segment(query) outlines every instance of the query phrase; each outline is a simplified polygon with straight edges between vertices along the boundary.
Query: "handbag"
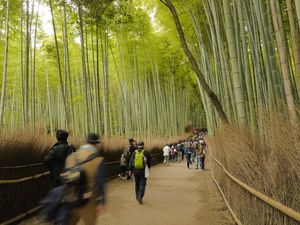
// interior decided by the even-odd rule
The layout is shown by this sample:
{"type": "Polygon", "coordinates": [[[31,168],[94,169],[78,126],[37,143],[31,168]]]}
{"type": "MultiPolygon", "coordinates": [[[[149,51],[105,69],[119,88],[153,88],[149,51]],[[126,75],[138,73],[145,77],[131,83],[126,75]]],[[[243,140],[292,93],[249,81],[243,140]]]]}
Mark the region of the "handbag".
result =
{"type": "Polygon", "coordinates": [[[149,176],[149,169],[147,164],[146,163],[145,170],[145,178],[148,178],[149,176]]]}

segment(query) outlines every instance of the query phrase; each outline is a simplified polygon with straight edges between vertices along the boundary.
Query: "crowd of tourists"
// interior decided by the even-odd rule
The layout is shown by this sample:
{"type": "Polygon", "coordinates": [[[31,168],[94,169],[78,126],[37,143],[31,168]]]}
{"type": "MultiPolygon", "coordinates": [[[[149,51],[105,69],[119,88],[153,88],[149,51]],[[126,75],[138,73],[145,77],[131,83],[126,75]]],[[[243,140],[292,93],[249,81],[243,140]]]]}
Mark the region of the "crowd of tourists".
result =
{"type": "Polygon", "coordinates": [[[192,164],[195,163],[195,168],[204,171],[205,163],[205,159],[207,152],[207,145],[205,141],[204,140],[204,133],[202,132],[197,133],[197,134],[190,138],[188,138],[182,142],[175,144],[171,145],[167,144],[163,149],[163,154],[164,160],[163,162],[165,166],[169,166],[170,161],[171,162],[179,162],[183,161],[185,156],[188,170],[189,168],[190,170],[192,164]]]}
{"type": "MultiPolygon", "coordinates": [[[[80,146],[76,151],[74,146],[69,144],[67,140],[69,135],[67,131],[59,129],[56,133],[57,142],[53,145],[48,153],[44,158],[44,164],[49,169],[51,179],[55,182],[55,187],[41,202],[42,208],[41,213],[46,220],[54,223],[52,224],[69,225],[75,225],[81,218],[85,225],[94,225],[96,221],[97,215],[102,214],[106,211],[105,184],[105,166],[103,157],[100,156],[100,143],[99,136],[94,133],[88,134],[85,145],[80,146]]],[[[145,193],[146,183],[151,165],[151,157],[150,152],[144,150],[144,141],[137,142],[132,138],[130,138],[128,147],[124,151],[121,157],[121,173],[118,175],[123,179],[131,180],[134,174],[136,199],[139,204],[143,204],[143,198],[145,193]]]]}
{"type": "MultiPolygon", "coordinates": [[[[49,170],[56,187],[45,197],[41,203],[42,207],[42,214],[46,220],[62,225],[75,225],[81,218],[86,225],[94,225],[96,221],[97,215],[102,214],[106,211],[105,184],[105,168],[104,159],[99,155],[100,145],[99,135],[92,133],[88,134],[85,145],[80,146],[76,151],[74,146],[69,144],[67,140],[69,135],[67,131],[59,129],[56,133],[57,143],[54,144],[48,153],[44,158],[44,164],[49,170]]],[[[129,143],[122,153],[120,161],[120,172],[119,177],[123,180],[133,180],[132,176],[134,176],[135,184],[135,196],[138,203],[142,204],[151,165],[151,157],[150,152],[144,150],[144,141],[138,142],[132,138],[129,138],[129,143]]],[[[185,157],[188,169],[195,161],[196,169],[204,169],[205,156],[207,152],[207,146],[203,138],[203,133],[198,133],[180,143],[171,145],[166,145],[163,149],[164,165],[168,167],[170,162],[174,163],[183,161],[185,157]]]]}

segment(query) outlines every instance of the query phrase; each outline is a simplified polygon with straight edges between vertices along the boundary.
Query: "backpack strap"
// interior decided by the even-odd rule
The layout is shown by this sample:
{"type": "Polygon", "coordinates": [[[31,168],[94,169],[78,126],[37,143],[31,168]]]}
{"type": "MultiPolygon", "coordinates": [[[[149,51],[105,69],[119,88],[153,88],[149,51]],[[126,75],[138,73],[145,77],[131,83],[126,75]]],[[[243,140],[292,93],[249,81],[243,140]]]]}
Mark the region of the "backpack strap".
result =
{"type": "Polygon", "coordinates": [[[79,165],[81,165],[88,162],[93,160],[94,159],[101,156],[100,155],[99,153],[94,153],[90,155],[89,155],[87,159],[79,163],[79,165]]]}

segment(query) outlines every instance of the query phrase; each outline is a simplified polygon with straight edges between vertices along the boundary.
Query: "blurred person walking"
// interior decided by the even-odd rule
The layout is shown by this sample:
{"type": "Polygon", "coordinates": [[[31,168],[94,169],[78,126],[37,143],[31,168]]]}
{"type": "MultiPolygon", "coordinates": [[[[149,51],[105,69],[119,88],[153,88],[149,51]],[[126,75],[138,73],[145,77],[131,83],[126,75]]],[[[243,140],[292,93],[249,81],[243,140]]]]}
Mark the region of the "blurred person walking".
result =
{"type": "Polygon", "coordinates": [[[201,147],[201,146],[199,143],[196,148],[196,170],[201,168],[201,159],[200,154],[201,156],[202,150],[200,149],[201,147]]]}
{"type": "Polygon", "coordinates": [[[186,157],[187,167],[189,170],[190,168],[191,162],[191,158],[192,152],[189,145],[186,145],[185,148],[184,152],[186,157]]]}
{"type": "Polygon", "coordinates": [[[70,217],[68,225],[76,225],[81,218],[85,225],[95,225],[97,217],[97,213],[99,215],[103,214],[106,210],[105,191],[105,180],[104,161],[103,157],[100,157],[98,147],[100,142],[98,134],[90,133],[87,138],[87,144],[80,147],[80,149],[75,153],[69,156],[66,161],[66,169],[74,169],[79,166],[83,172],[85,177],[83,180],[86,182],[80,182],[77,188],[82,189],[78,192],[82,194],[82,199],[79,199],[75,206],[72,207],[70,213],[70,217]]]}
{"type": "Polygon", "coordinates": [[[200,145],[199,148],[199,154],[198,152],[200,161],[200,166],[202,170],[203,171],[204,171],[205,165],[206,150],[204,146],[200,145]]]}
{"type": "Polygon", "coordinates": [[[87,138],[87,144],[80,147],[78,151],[71,154],[66,158],[65,169],[63,173],[60,174],[63,181],[63,185],[55,188],[40,202],[42,207],[41,212],[42,216],[49,222],[56,225],[76,225],[82,218],[84,225],[95,225],[97,216],[105,212],[106,211],[105,200],[105,190],[104,186],[105,182],[104,159],[99,155],[98,146],[100,142],[98,134],[90,133],[87,138]]]}

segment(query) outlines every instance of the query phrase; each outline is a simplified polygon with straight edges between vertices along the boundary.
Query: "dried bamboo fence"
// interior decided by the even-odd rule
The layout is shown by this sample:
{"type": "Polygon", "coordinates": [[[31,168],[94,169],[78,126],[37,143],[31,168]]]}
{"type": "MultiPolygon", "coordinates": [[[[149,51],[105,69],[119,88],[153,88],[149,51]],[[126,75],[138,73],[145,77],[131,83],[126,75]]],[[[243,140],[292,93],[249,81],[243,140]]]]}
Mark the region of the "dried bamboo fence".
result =
{"type": "MultiPolygon", "coordinates": [[[[53,184],[51,180],[48,172],[42,163],[10,167],[0,167],[0,209],[0,225],[5,225],[14,224],[31,214],[36,212],[40,209],[39,204],[40,200],[53,188],[53,184]]],[[[122,150],[118,150],[104,153],[106,160],[106,175],[107,179],[112,179],[118,175],[120,168],[120,163],[119,159],[122,150]]],[[[159,148],[153,148],[151,151],[153,165],[161,163],[163,159],[161,149],[159,148]]]]}
{"type": "Polygon", "coordinates": [[[264,225],[272,225],[276,224],[285,225],[293,225],[300,224],[300,213],[267,196],[251,187],[246,184],[234,176],[225,168],[223,164],[212,155],[210,153],[210,157],[212,166],[211,171],[213,179],[217,186],[227,206],[235,221],[239,225],[246,224],[253,225],[257,225],[256,218],[260,218],[263,222],[264,225]],[[254,207],[259,207],[261,214],[257,215],[253,214],[254,207]],[[237,204],[237,201],[231,201],[236,196],[243,196],[243,198],[238,201],[241,204],[237,204]],[[218,172],[219,176],[216,178],[214,170],[218,172]],[[219,178],[222,176],[222,179],[219,178]],[[223,180],[226,179],[226,182],[223,180]]]}

